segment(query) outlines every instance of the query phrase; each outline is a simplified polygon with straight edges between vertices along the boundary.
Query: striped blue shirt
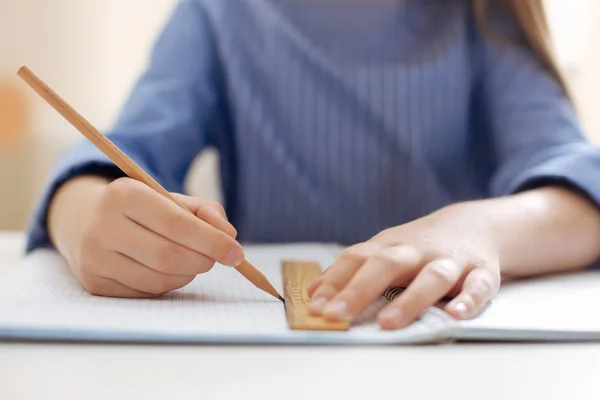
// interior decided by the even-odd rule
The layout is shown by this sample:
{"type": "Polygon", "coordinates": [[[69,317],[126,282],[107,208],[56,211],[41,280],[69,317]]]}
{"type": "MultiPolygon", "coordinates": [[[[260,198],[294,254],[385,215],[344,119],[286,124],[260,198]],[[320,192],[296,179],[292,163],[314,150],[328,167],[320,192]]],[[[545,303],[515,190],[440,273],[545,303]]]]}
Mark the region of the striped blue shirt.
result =
{"type": "MultiPolygon", "coordinates": [[[[398,2],[340,2],[280,0],[184,0],[179,3],[154,46],[149,66],[140,78],[109,136],[114,142],[171,192],[184,192],[184,180],[193,161],[202,150],[211,147],[219,150],[224,205],[241,241],[263,243],[317,241],[350,244],[366,240],[383,229],[411,221],[451,203],[503,195],[547,183],[563,183],[579,189],[600,205],[600,153],[587,142],[568,99],[528,48],[487,38],[478,31],[469,0],[429,0],[398,2]]],[[[85,140],[59,159],[30,226],[28,250],[50,246],[46,226],[48,200],[60,184],[81,173],[118,174],[111,162],[85,140]]],[[[507,32],[520,33],[509,18],[496,24],[507,32]]]]}

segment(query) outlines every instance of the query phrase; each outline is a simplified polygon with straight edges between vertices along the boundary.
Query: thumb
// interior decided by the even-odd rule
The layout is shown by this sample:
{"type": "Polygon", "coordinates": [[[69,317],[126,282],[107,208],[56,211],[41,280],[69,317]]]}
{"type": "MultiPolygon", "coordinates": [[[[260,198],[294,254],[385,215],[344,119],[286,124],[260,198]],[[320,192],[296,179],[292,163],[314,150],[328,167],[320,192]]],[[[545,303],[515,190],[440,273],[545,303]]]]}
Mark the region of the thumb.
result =
{"type": "Polygon", "coordinates": [[[224,232],[228,235],[235,239],[237,236],[237,231],[228,221],[225,210],[221,204],[217,202],[196,197],[173,193],[175,197],[193,213],[199,218],[216,228],[224,232]]]}

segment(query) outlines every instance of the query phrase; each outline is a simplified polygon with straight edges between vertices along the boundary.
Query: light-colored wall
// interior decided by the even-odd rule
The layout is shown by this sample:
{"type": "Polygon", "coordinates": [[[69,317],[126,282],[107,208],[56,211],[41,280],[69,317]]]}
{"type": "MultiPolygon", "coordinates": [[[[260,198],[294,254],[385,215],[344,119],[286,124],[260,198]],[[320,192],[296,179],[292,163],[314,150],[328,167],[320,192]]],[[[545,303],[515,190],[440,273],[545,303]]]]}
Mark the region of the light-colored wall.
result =
{"type": "Polygon", "coordinates": [[[547,8],[557,54],[568,77],[573,90],[578,111],[589,138],[596,143],[600,143],[600,84],[600,51],[600,23],[600,2],[595,0],[545,0],[547,8]]]}
{"type": "MultiPolygon", "coordinates": [[[[133,83],[144,67],[154,39],[177,0],[85,0],[55,0],[51,1],[29,0],[0,0],[0,77],[17,79],[15,73],[21,65],[27,64],[100,130],[108,130],[127,96],[133,83]]],[[[23,229],[47,179],[49,170],[59,154],[82,137],[51,108],[23,85],[33,105],[34,125],[17,148],[10,151],[0,151],[0,229],[23,229]]],[[[214,155],[207,155],[199,162],[207,166],[191,180],[197,184],[191,190],[198,192],[201,185],[207,191],[206,196],[219,199],[214,174],[214,155]]]]}
{"type": "MultiPolygon", "coordinates": [[[[21,64],[30,64],[49,81],[54,83],[59,90],[75,104],[90,106],[89,98],[97,89],[94,85],[94,80],[82,79],[82,71],[90,70],[91,76],[97,72],[94,65],[86,58],[87,49],[95,44],[90,32],[98,31],[98,21],[95,17],[96,6],[78,1],[57,0],[46,2],[31,0],[10,1],[2,0],[0,6],[0,73],[12,78],[21,64]]],[[[39,181],[58,151],[72,140],[68,129],[55,118],[50,117],[46,107],[35,108],[32,131],[16,150],[9,153],[3,151],[0,161],[0,181],[2,185],[0,200],[0,227],[7,228],[21,227],[31,207],[34,188],[40,187],[39,181]]]]}
{"type": "MultiPolygon", "coordinates": [[[[146,57],[156,35],[177,0],[54,0],[50,1],[30,0],[0,0],[0,74],[12,76],[22,64],[28,64],[84,115],[102,130],[108,130],[136,78],[145,65],[146,57]]],[[[16,151],[0,153],[0,229],[22,229],[44,184],[50,167],[65,148],[81,137],[51,109],[28,90],[31,96],[35,116],[33,129],[16,151]]],[[[593,140],[600,142],[600,115],[596,112],[600,88],[600,55],[595,49],[599,48],[600,24],[585,24],[580,21],[600,22],[600,2],[593,0],[546,0],[561,60],[568,72],[584,124],[593,140]]],[[[215,171],[216,155],[209,154],[199,159],[190,178],[192,192],[216,199],[220,198],[215,171]]]]}
{"type": "Polygon", "coordinates": [[[590,23],[586,28],[580,40],[584,40],[585,44],[581,53],[579,68],[578,73],[573,80],[573,87],[578,105],[578,110],[586,129],[589,133],[592,140],[596,143],[600,143],[600,34],[600,1],[592,0],[589,4],[587,19],[590,23]]]}

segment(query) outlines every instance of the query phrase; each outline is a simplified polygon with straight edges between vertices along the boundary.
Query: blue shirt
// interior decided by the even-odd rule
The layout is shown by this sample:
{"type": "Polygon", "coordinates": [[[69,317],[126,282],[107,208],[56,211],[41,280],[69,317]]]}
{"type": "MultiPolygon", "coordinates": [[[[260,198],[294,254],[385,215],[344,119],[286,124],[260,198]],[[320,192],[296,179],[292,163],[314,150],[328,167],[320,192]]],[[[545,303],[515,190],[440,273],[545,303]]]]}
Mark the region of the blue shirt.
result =
{"type": "MultiPolygon", "coordinates": [[[[560,88],[527,47],[489,39],[478,31],[469,0],[429,0],[375,4],[367,2],[308,2],[289,0],[184,0],[179,3],[154,46],[149,66],[138,82],[109,136],[114,142],[171,192],[184,192],[184,179],[193,161],[202,150],[212,146],[219,150],[224,204],[241,242],[284,242],[317,241],[350,244],[363,241],[386,228],[412,221],[450,203],[510,194],[539,184],[560,183],[579,189],[600,205],[600,153],[586,141],[572,108],[560,88]]],[[[60,184],[82,172],[120,175],[111,162],[85,140],[66,153],[57,164],[33,218],[29,233],[28,250],[50,246],[46,226],[48,200],[60,184]]],[[[509,33],[519,33],[510,19],[495,24],[509,33]]]]}

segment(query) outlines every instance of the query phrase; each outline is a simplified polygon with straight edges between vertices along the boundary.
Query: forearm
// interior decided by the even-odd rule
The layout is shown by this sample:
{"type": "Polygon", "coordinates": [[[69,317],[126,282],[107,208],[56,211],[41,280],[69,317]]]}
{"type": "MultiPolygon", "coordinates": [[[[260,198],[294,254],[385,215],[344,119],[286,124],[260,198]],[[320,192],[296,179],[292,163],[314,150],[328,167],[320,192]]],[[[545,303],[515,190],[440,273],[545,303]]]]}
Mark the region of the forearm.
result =
{"type": "Polygon", "coordinates": [[[546,187],[511,196],[479,202],[484,217],[488,220],[492,235],[499,251],[502,274],[517,276],[533,275],[582,269],[597,261],[600,257],[600,211],[585,197],[571,190],[555,187],[546,187]]]}

